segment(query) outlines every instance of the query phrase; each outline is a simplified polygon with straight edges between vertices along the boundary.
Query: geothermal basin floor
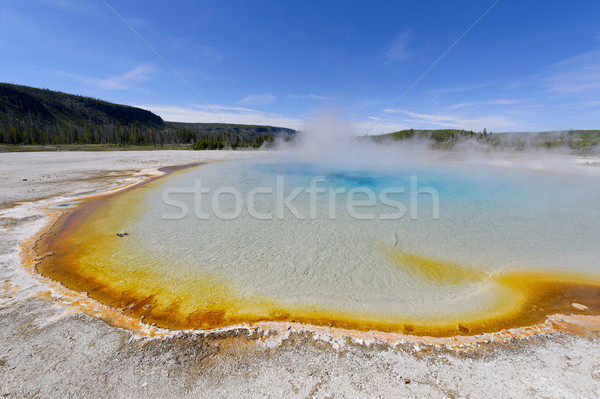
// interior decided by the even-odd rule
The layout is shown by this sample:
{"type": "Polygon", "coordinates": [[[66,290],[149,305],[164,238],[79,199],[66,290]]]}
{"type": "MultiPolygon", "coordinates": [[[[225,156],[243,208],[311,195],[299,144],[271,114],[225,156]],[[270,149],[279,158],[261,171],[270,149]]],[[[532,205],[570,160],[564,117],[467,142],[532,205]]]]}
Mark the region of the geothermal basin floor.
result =
{"type": "Polygon", "coordinates": [[[42,225],[44,215],[18,203],[58,196],[77,196],[120,185],[137,172],[159,167],[255,156],[245,152],[175,151],[121,152],[22,153],[0,154],[0,395],[7,397],[61,397],[65,396],[118,397],[424,397],[597,397],[600,387],[600,338],[596,332],[583,330],[509,339],[499,342],[482,342],[461,348],[405,342],[391,344],[373,339],[349,339],[325,333],[314,334],[307,331],[271,332],[260,330],[235,329],[209,335],[182,332],[150,338],[127,329],[113,327],[60,300],[41,280],[23,270],[18,250],[31,233],[42,225]]]}

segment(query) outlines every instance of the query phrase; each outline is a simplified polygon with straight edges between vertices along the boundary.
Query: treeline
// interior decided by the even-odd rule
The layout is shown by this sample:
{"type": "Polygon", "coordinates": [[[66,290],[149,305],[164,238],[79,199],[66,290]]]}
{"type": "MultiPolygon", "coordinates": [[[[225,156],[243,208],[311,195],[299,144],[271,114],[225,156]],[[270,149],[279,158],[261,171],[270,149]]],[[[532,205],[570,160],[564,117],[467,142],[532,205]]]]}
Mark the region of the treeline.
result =
{"type": "Polygon", "coordinates": [[[79,126],[72,124],[53,125],[33,122],[11,121],[0,121],[0,144],[29,145],[105,144],[128,145],[142,145],[163,146],[169,144],[188,144],[195,147],[197,143],[205,149],[260,147],[265,143],[273,143],[277,135],[286,141],[293,137],[295,130],[273,127],[258,127],[262,130],[258,132],[256,127],[240,125],[226,125],[216,128],[212,124],[208,127],[203,127],[196,124],[189,128],[182,128],[178,122],[177,127],[173,127],[171,122],[165,122],[162,128],[144,126],[134,123],[124,126],[119,123],[107,125],[89,125],[79,126]]]}
{"type": "Polygon", "coordinates": [[[491,132],[489,134],[485,128],[482,132],[478,132],[455,129],[441,129],[425,130],[408,129],[372,137],[377,141],[394,140],[407,140],[414,139],[429,140],[440,143],[450,143],[458,141],[465,138],[470,138],[480,140],[480,141],[486,139],[491,132]]]}
{"type": "MultiPolygon", "coordinates": [[[[238,136],[236,135],[234,141],[229,141],[227,137],[215,138],[211,138],[205,137],[196,141],[193,146],[193,149],[198,150],[218,150],[226,148],[236,149],[241,148],[258,148],[264,146],[268,148],[274,144],[275,139],[273,135],[252,137],[245,141],[240,141],[238,136]]],[[[284,139],[289,141],[289,138],[284,139]]]]}
{"type": "Polygon", "coordinates": [[[288,139],[295,134],[295,130],[268,126],[165,122],[158,116],[149,111],[134,107],[110,103],[101,100],[43,89],[0,83],[0,144],[19,145],[58,145],[87,144],[144,145],[158,146],[183,144],[195,148],[217,149],[222,148],[261,147],[265,142],[273,142],[278,135],[288,139]]]}
{"type": "Polygon", "coordinates": [[[11,120],[0,123],[0,144],[29,145],[93,144],[141,145],[146,144],[161,145],[167,143],[175,143],[180,142],[163,130],[152,127],[141,127],[133,122],[128,126],[123,126],[118,123],[109,125],[91,125],[79,126],[72,124],[47,124],[25,123],[11,120]]]}
{"type": "Polygon", "coordinates": [[[506,133],[501,135],[500,139],[495,145],[496,147],[513,148],[519,150],[525,150],[529,148],[540,148],[551,149],[562,148],[567,149],[579,154],[587,154],[600,152],[600,130],[571,130],[565,131],[560,131],[533,133],[506,133]]]}
{"type": "Polygon", "coordinates": [[[478,132],[456,129],[407,129],[387,134],[372,136],[373,140],[382,143],[389,141],[412,140],[430,141],[432,147],[440,149],[451,149],[459,142],[466,140],[475,140],[481,142],[489,142],[492,136],[485,128],[482,132],[478,132]]]}
{"type": "Polygon", "coordinates": [[[430,141],[433,148],[450,149],[459,143],[473,141],[498,149],[503,149],[520,151],[543,148],[565,148],[577,153],[582,154],[598,151],[600,143],[600,130],[576,130],[548,132],[490,133],[484,128],[481,132],[453,129],[423,130],[409,129],[382,135],[373,136],[373,140],[381,143],[392,140],[423,140],[430,141]]]}
{"type": "Polygon", "coordinates": [[[251,148],[256,148],[264,146],[268,147],[274,144],[276,137],[284,141],[288,141],[295,137],[296,131],[292,129],[268,126],[253,125],[188,123],[170,122],[166,122],[168,128],[176,131],[189,142],[193,142],[193,148],[199,150],[251,148]]]}

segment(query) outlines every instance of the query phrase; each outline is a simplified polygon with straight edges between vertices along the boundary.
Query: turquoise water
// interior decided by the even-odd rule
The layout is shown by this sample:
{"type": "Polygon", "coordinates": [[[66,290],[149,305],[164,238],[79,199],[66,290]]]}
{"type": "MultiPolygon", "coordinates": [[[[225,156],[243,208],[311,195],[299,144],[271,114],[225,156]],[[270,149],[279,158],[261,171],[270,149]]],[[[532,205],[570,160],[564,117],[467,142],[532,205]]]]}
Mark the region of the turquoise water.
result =
{"type": "MultiPolygon", "coordinates": [[[[142,222],[148,229],[158,224],[172,232],[168,237],[176,237],[181,234],[200,235],[209,228],[215,232],[252,226],[260,231],[280,227],[288,222],[295,227],[305,225],[343,235],[348,240],[395,242],[407,249],[486,268],[504,267],[514,264],[592,270],[600,264],[600,254],[597,247],[600,228],[600,196],[596,181],[586,176],[566,176],[491,168],[475,170],[451,164],[442,169],[437,165],[427,168],[377,171],[338,169],[334,166],[297,163],[242,161],[203,166],[169,178],[147,198],[154,211],[144,216],[142,222]],[[200,220],[191,213],[181,220],[166,221],[157,216],[172,213],[176,210],[162,202],[162,189],[175,187],[191,188],[197,180],[213,192],[220,187],[234,187],[245,197],[254,187],[269,187],[276,191],[277,175],[283,179],[285,196],[297,188],[309,188],[312,178],[321,177],[318,187],[328,191],[317,195],[316,218],[311,218],[310,194],[303,192],[292,202],[306,220],[298,220],[285,208],[283,221],[277,218],[276,194],[256,196],[256,208],[262,213],[271,214],[275,220],[248,221],[247,200],[239,218],[225,222],[213,216],[208,220],[200,220]],[[330,190],[345,189],[346,193],[356,188],[371,189],[376,197],[386,188],[403,188],[406,192],[387,196],[411,208],[411,177],[416,180],[416,189],[433,188],[439,195],[439,220],[433,216],[433,197],[425,192],[417,195],[417,218],[412,217],[408,208],[403,217],[392,220],[379,220],[381,215],[394,213],[395,209],[377,200],[377,206],[364,208],[364,213],[372,213],[375,220],[355,220],[346,213],[346,194],[336,196],[335,219],[330,219],[330,190]],[[365,232],[349,237],[346,229],[365,232]]],[[[233,211],[232,196],[219,196],[221,208],[233,211]]],[[[203,195],[203,210],[211,215],[211,193],[203,195]]],[[[186,202],[190,209],[194,208],[192,195],[176,195],[172,196],[186,202]]],[[[367,199],[358,193],[356,199],[367,199]]]]}
{"type": "Polygon", "coordinates": [[[81,219],[75,211],[73,220],[52,248],[56,252],[42,272],[107,304],[167,328],[210,328],[261,321],[292,321],[365,330],[374,329],[440,336],[493,331],[543,322],[548,314],[571,312],[573,301],[588,306],[589,314],[600,314],[600,233],[600,190],[597,170],[580,166],[564,170],[530,170],[517,165],[493,166],[485,162],[432,161],[400,161],[381,166],[308,161],[279,158],[221,162],[178,171],[137,188],[84,205],[81,219]]]}
{"type": "MultiPolygon", "coordinates": [[[[600,261],[598,242],[600,221],[599,194],[588,176],[567,176],[485,167],[475,169],[450,163],[411,168],[369,170],[311,163],[251,160],[212,164],[176,173],[145,191],[141,212],[136,222],[122,227],[131,237],[120,250],[124,253],[144,253],[150,261],[136,267],[151,267],[172,284],[195,274],[215,277],[232,285],[241,297],[258,296],[275,300],[282,307],[311,307],[339,312],[350,311],[384,317],[401,314],[424,320],[441,316],[448,317],[493,306],[501,290],[487,283],[491,277],[508,270],[528,269],[597,272],[600,261]],[[389,258],[390,251],[399,251],[452,263],[481,274],[479,279],[449,284],[404,268],[389,258]],[[351,217],[346,208],[347,195],[336,195],[332,203],[328,193],[343,189],[347,193],[356,188],[371,190],[376,198],[375,206],[359,208],[359,214],[373,213],[371,221],[351,217]],[[211,196],[219,189],[236,190],[244,200],[238,216],[227,221],[215,216],[211,196]],[[315,207],[311,209],[311,196],[305,191],[301,191],[292,203],[302,218],[286,208],[278,215],[277,192],[278,177],[282,182],[283,196],[310,188],[312,179],[320,178],[316,186],[327,192],[316,196],[315,207]],[[405,192],[390,194],[389,198],[405,205],[404,215],[390,220],[380,220],[398,209],[377,201],[382,190],[404,188],[405,192]],[[417,194],[417,216],[411,214],[411,179],[416,179],[417,190],[434,189],[439,197],[439,218],[434,211],[434,197],[429,192],[417,194]],[[254,212],[271,216],[271,220],[258,220],[247,209],[249,192],[259,187],[272,193],[255,195],[254,212]],[[164,191],[170,191],[169,198],[185,203],[189,212],[182,218],[179,207],[164,203],[164,191]],[[190,192],[199,183],[211,192],[202,194],[200,207],[190,192]],[[196,207],[209,217],[199,218],[194,211],[196,207]]],[[[237,213],[234,195],[222,194],[217,201],[219,209],[229,215],[237,213]]],[[[367,194],[356,194],[358,199],[367,200],[367,194]]]]}

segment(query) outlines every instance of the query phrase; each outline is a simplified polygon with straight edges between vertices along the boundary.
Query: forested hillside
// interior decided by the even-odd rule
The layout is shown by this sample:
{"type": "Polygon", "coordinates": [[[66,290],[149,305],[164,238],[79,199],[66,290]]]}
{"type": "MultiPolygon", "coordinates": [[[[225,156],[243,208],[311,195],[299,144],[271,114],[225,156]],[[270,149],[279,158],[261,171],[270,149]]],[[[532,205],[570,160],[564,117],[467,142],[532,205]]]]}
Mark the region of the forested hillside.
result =
{"type": "Polygon", "coordinates": [[[165,122],[157,115],[149,111],[135,107],[111,103],[96,99],[54,91],[10,84],[0,83],[0,144],[32,145],[90,144],[143,145],[162,146],[166,144],[187,144],[197,149],[211,149],[261,146],[265,142],[272,142],[277,135],[282,135],[286,140],[296,132],[290,129],[266,126],[165,122]]]}

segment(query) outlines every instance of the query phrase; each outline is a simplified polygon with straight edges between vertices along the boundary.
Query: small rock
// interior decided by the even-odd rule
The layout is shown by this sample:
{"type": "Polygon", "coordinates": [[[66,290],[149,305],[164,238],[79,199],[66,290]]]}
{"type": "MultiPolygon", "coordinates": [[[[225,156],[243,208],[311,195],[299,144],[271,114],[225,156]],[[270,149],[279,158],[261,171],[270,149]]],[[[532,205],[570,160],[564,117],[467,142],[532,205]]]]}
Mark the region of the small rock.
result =
{"type": "Polygon", "coordinates": [[[125,232],[126,233],[117,233],[117,236],[122,237],[126,236],[129,234],[125,232]]]}
{"type": "Polygon", "coordinates": [[[151,307],[151,305],[149,304],[147,304],[142,307],[145,309],[150,309],[151,307]]]}
{"type": "Polygon", "coordinates": [[[588,310],[588,307],[582,304],[574,302],[574,303],[571,304],[572,307],[581,311],[585,311],[588,310]]]}

